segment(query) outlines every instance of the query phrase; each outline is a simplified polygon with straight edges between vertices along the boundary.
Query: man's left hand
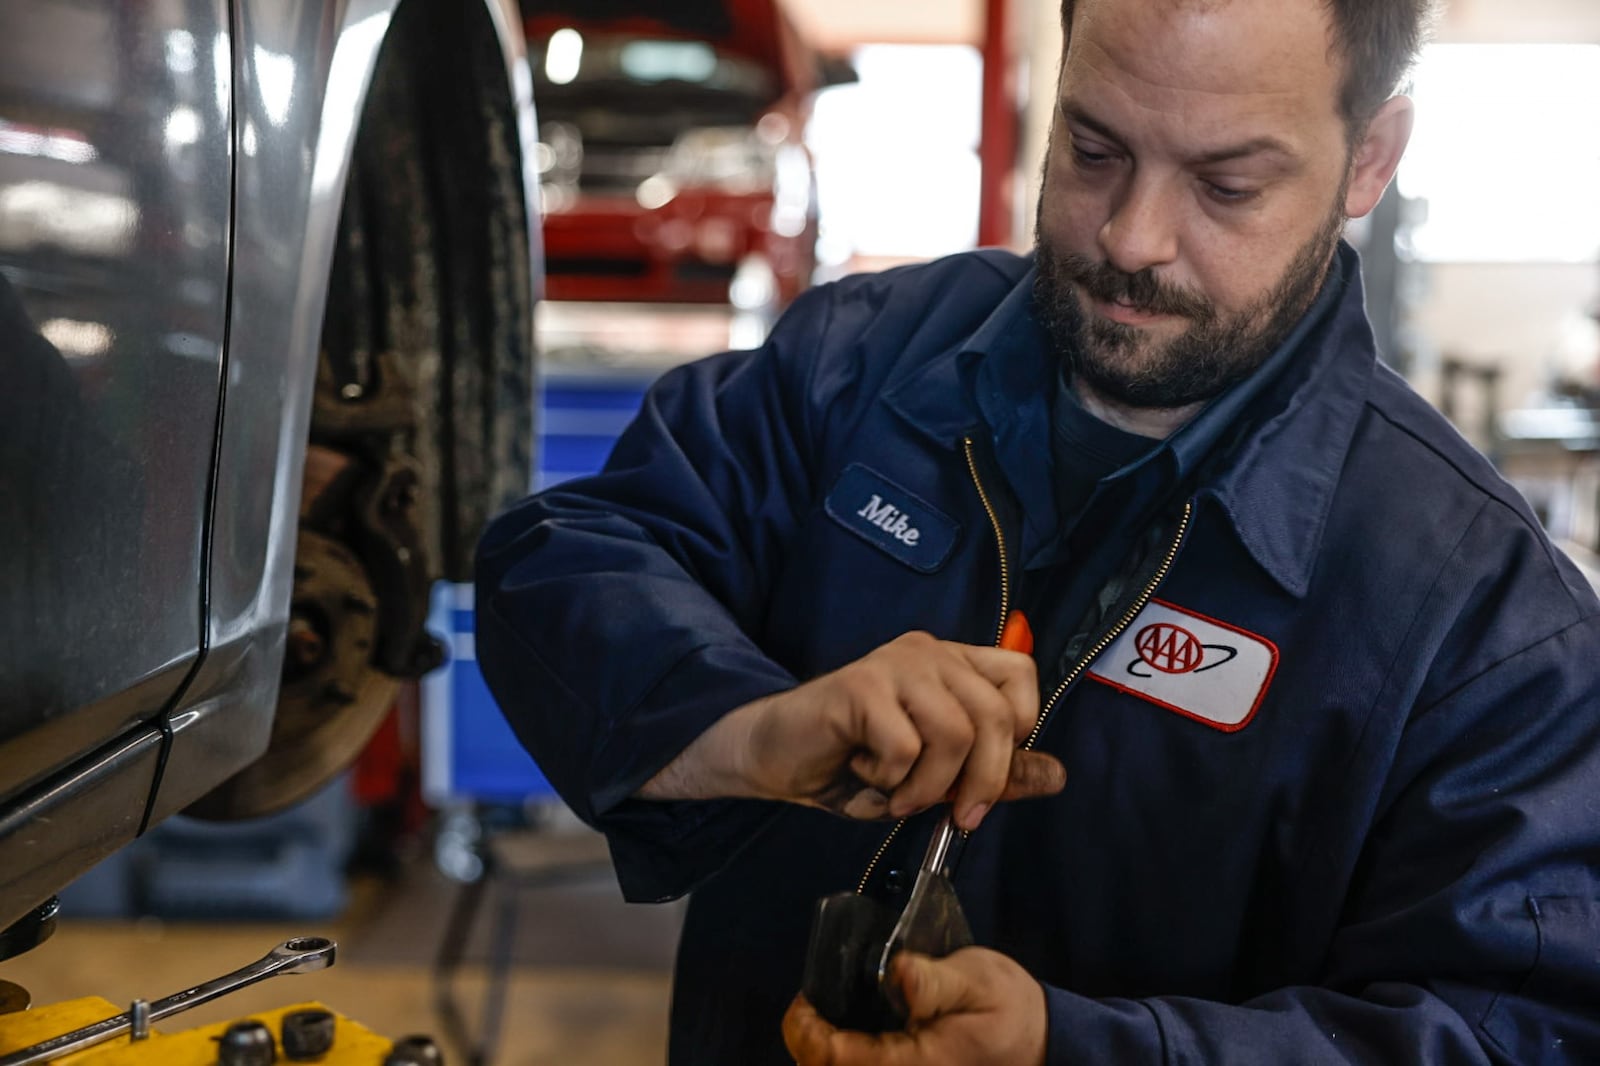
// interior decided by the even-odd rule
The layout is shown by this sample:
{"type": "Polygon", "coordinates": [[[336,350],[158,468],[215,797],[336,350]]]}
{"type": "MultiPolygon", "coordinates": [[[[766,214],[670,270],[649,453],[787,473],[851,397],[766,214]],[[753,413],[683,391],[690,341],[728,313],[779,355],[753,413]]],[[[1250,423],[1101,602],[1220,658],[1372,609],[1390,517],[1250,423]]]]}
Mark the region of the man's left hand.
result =
{"type": "Polygon", "coordinates": [[[1017,963],[1004,955],[984,948],[966,948],[940,961],[907,953],[896,957],[892,979],[898,981],[909,1009],[907,1031],[874,1035],[840,1030],[827,1023],[803,997],[796,997],[783,1021],[785,1043],[799,1066],[934,1066],[1044,1066],[1048,1018],[1043,987],[1017,963]]]}

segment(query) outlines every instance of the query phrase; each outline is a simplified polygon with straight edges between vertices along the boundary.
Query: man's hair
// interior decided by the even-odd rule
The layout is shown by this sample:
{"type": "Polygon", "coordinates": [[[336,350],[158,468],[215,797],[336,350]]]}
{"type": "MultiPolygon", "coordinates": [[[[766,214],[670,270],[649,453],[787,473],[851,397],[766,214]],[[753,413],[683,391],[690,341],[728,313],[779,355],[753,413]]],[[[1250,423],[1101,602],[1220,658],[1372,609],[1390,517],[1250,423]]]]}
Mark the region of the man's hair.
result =
{"type": "MultiPolygon", "coordinates": [[[[1318,0],[1329,14],[1334,32],[1333,48],[1346,61],[1339,108],[1353,136],[1364,129],[1382,105],[1401,88],[1431,26],[1436,0],[1318,0]]],[[[1077,0],[1062,0],[1063,27],[1069,36],[1077,0]]]]}

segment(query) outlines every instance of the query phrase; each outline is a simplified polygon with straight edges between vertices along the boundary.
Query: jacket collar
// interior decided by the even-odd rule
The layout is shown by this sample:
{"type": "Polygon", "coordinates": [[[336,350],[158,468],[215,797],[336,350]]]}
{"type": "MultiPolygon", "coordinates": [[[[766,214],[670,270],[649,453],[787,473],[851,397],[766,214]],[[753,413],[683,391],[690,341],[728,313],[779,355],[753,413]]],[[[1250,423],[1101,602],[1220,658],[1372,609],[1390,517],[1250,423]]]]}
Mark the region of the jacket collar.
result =
{"type": "Polygon", "coordinates": [[[1306,335],[1294,364],[1243,412],[1240,431],[1233,435],[1222,472],[1200,491],[1220,504],[1252,557],[1293,596],[1306,595],[1335,491],[1374,379],[1377,363],[1376,344],[1366,315],[1359,256],[1342,242],[1335,265],[1345,281],[1336,306],[1306,335]]]}
{"type": "MultiPolygon", "coordinates": [[[[1227,424],[1201,435],[1221,451],[1213,473],[1203,474],[1197,495],[1215,501],[1252,557],[1283,589],[1298,597],[1306,593],[1339,475],[1368,392],[1376,363],[1375,344],[1366,318],[1358,254],[1341,242],[1325,296],[1290,337],[1291,352],[1279,352],[1263,366],[1262,379],[1245,382],[1220,397],[1160,450],[1176,456],[1180,469],[1190,466],[1186,431],[1210,416],[1227,424]]],[[[1048,462],[1051,390],[1058,370],[1032,308],[1032,258],[1016,260],[1017,283],[978,329],[961,344],[930,361],[885,395],[886,402],[909,424],[942,446],[955,447],[964,436],[986,434],[1023,511],[1023,545],[1040,543],[1057,522],[1048,462]]]]}
{"type": "Polygon", "coordinates": [[[1035,388],[1046,361],[1047,346],[1032,313],[1032,255],[1008,262],[1011,288],[975,332],[923,363],[885,393],[884,401],[912,427],[943,447],[954,447],[966,436],[986,431],[991,424],[1000,432],[1003,424],[1048,415],[1047,393],[1035,388]],[[987,380],[982,390],[989,400],[980,407],[978,376],[981,368],[987,380]],[[1016,408],[1009,419],[1004,412],[1007,406],[1016,408]],[[991,380],[1003,375],[1005,382],[991,380]]]}

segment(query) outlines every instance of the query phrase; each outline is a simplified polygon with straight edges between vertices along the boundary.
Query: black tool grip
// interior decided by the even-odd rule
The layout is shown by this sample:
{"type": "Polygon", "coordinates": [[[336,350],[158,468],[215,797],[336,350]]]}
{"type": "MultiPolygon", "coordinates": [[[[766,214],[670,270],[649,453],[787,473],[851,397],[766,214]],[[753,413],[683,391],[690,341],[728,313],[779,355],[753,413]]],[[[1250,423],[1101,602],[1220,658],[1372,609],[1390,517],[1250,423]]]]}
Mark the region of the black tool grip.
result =
{"type": "Polygon", "coordinates": [[[899,915],[881,903],[847,891],[822,898],[817,904],[808,946],[801,992],[824,1019],[838,1028],[873,1033],[902,1029],[904,1017],[897,1014],[881,989],[877,973],[883,950],[899,915]]]}

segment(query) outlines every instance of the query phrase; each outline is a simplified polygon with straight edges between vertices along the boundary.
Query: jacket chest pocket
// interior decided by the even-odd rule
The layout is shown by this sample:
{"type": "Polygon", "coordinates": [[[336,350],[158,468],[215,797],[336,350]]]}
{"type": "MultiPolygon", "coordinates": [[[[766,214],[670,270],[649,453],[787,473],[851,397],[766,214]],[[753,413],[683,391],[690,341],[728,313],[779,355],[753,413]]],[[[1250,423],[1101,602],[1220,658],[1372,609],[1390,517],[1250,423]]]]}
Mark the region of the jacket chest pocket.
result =
{"type": "Polygon", "coordinates": [[[942,639],[991,644],[1001,596],[995,551],[983,551],[980,538],[945,511],[859,465],[848,467],[799,533],[772,590],[761,644],[802,679],[844,665],[909,631],[924,630],[942,639]]]}

